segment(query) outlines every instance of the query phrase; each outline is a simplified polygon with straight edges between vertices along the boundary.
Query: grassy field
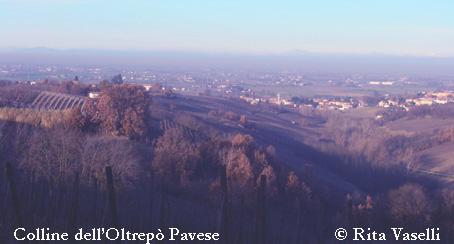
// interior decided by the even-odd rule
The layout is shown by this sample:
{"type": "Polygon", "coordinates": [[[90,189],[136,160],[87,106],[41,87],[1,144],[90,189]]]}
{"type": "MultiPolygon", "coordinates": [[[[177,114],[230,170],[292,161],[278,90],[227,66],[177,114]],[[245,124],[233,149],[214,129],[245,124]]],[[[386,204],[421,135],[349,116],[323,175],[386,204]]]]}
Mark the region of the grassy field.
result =
{"type": "MultiPolygon", "coordinates": [[[[423,173],[429,174],[432,173],[445,182],[450,183],[454,183],[454,142],[448,142],[417,152],[415,158],[414,166],[423,173]]],[[[413,119],[403,118],[386,124],[386,127],[395,132],[405,132],[411,135],[423,135],[429,137],[433,135],[438,129],[450,128],[454,126],[454,118],[445,119],[426,117],[422,118],[417,118],[413,119]]]]}
{"type": "Polygon", "coordinates": [[[438,129],[453,127],[454,123],[454,118],[445,119],[435,118],[425,117],[427,118],[421,118],[409,119],[405,118],[401,119],[391,122],[387,123],[385,126],[392,130],[402,130],[410,132],[427,133],[431,132],[438,129]]]}
{"type": "Polygon", "coordinates": [[[443,180],[449,183],[454,183],[454,142],[450,142],[452,143],[448,143],[433,147],[429,149],[422,151],[417,154],[418,161],[416,162],[418,166],[422,169],[424,169],[434,173],[442,175],[443,180]]]}

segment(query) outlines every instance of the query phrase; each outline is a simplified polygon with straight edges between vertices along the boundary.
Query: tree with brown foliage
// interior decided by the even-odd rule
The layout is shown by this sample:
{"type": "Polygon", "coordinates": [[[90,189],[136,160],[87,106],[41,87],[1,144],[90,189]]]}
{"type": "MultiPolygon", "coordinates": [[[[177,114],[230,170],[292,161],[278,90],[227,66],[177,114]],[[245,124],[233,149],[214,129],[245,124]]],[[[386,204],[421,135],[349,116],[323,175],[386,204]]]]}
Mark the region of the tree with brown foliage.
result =
{"type": "Polygon", "coordinates": [[[19,164],[22,169],[32,172],[39,178],[50,181],[62,180],[72,176],[78,170],[82,153],[81,149],[85,139],[79,132],[62,128],[53,128],[48,131],[42,130],[36,130],[31,134],[29,138],[23,138],[23,139],[28,147],[24,148],[23,157],[19,164]]]}
{"type": "Polygon", "coordinates": [[[100,124],[101,128],[104,133],[116,136],[126,136],[132,139],[143,139],[148,135],[149,129],[149,119],[150,115],[149,108],[151,99],[142,87],[123,84],[125,85],[116,85],[107,87],[103,90],[99,99],[96,103],[87,105],[87,110],[92,118],[92,122],[100,124]]]}
{"type": "Polygon", "coordinates": [[[286,189],[287,193],[290,194],[304,194],[308,195],[311,194],[311,190],[310,189],[305,183],[300,181],[298,176],[296,175],[294,171],[290,171],[287,178],[286,189]]]}
{"type": "Polygon", "coordinates": [[[396,189],[391,191],[388,196],[391,217],[398,222],[410,225],[414,223],[426,223],[430,221],[430,216],[432,208],[428,197],[427,196],[423,187],[417,184],[408,183],[396,189]]]}
{"type": "Polygon", "coordinates": [[[183,130],[179,128],[172,128],[165,131],[163,135],[157,140],[154,152],[155,156],[152,165],[154,171],[167,182],[175,186],[187,186],[189,185],[196,170],[200,159],[200,155],[196,147],[192,143],[189,138],[185,135],[183,130]]]}
{"type": "Polygon", "coordinates": [[[139,146],[135,143],[130,141],[125,138],[103,136],[101,137],[94,137],[88,138],[86,142],[82,148],[83,152],[83,156],[81,162],[81,173],[82,179],[86,182],[96,179],[100,183],[106,182],[105,175],[105,167],[109,165],[112,167],[115,184],[116,187],[124,189],[136,187],[138,185],[142,182],[145,176],[145,165],[143,155],[139,149],[139,146]]]}
{"type": "Polygon", "coordinates": [[[70,129],[77,129],[84,132],[89,130],[90,122],[89,124],[89,119],[84,115],[80,109],[76,108],[74,108],[64,111],[64,116],[65,126],[70,129]]]}
{"type": "Polygon", "coordinates": [[[267,160],[271,157],[262,149],[256,144],[253,137],[249,135],[239,134],[235,134],[230,140],[229,146],[222,151],[224,152],[221,158],[221,164],[225,164],[227,169],[227,174],[231,183],[232,190],[239,195],[247,194],[254,190],[258,185],[261,176],[264,175],[267,177],[267,185],[268,193],[272,195],[272,194],[276,193],[277,187],[276,188],[277,177],[272,164],[267,160]]]}

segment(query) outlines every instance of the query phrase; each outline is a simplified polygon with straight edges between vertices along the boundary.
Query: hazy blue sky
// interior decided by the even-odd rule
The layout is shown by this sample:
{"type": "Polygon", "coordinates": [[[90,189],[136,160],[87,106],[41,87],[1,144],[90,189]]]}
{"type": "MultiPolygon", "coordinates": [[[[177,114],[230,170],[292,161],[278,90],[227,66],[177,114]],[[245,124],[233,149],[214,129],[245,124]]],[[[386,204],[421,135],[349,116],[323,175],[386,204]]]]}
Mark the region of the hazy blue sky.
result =
{"type": "Polygon", "coordinates": [[[204,51],[213,52],[237,52],[274,53],[300,50],[320,52],[408,54],[415,55],[454,56],[454,1],[450,0],[274,0],[135,0],[128,1],[118,0],[0,0],[0,48],[25,47],[128,49],[204,51]]]}

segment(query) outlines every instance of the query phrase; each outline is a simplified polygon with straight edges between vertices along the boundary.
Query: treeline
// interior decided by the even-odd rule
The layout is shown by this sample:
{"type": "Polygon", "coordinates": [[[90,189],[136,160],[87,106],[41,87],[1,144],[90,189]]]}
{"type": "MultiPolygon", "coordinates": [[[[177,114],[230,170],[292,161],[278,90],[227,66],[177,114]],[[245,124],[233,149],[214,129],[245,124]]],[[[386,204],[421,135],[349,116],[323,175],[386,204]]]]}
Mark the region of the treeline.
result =
{"type": "Polygon", "coordinates": [[[111,217],[106,206],[109,198],[105,170],[107,166],[112,167],[114,187],[117,193],[118,223],[133,229],[161,227],[164,223],[170,226],[183,226],[193,231],[217,231],[221,203],[219,199],[221,192],[228,188],[229,202],[228,224],[231,231],[237,227],[236,222],[241,220],[245,226],[241,237],[232,231],[229,238],[242,238],[246,244],[254,240],[254,228],[248,227],[256,217],[257,192],[264,177],[266,190],[262,193],[268,207],[260,213],[268,219],[264,221],[271,234],[263,233],[266,238],[283,239],[278,234],[278,223],[297,231],[303,224],[309,226],[303,219],[315,219],[319,207],[317,198],[310,189],[296,174],[281,166],[272,154],[273,148],[261,149],[250,136],[238,134],[228,140],[215,139],[199,144],[192,142],[180,129],[169,129],[151,145],[129,139],[123,136],[89,135],[78,130],[61,127],[44,128],[4,121],[1,125],[1,169],[3,174],[7,161],[12,167],[14,182],[2,177],[0,193],[3,197],[1,218],[2,234],[7,234],[16,223],[14,206],[18,206],[24,226],[31,227],[45,225],[61,231],[68,231],[73,226],[111,225],[111,217]],[[227,188],[222,187],[219,170],[224,167],[226,176],[227,188]],[[18,195],[14,205],[10,189],[10,184],[14,184],[18,195]],[[291,211],[299,211],[298,216],[292,216],[291,211]],[[300,222],[298,226],[291,227],[295,220],[300,222]],[[279,219],[288,215],[290,219],[279,219]]]}

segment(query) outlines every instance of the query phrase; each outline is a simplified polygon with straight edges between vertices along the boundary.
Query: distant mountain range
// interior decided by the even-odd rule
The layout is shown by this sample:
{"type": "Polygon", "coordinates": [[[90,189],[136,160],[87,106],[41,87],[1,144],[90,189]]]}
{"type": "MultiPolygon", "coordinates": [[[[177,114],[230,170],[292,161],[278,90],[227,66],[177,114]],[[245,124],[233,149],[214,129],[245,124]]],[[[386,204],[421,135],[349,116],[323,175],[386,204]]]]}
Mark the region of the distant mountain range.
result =
{"type": "Polygon", "coordinates": [[[74,49],[61,50],[42,47],[14,49],[0,49],[0,64],[11,63],[36,64],[98,65],[122,67],[129,67],[133,66],[144,67],[187,68],[187,69],[200,68],[243,69],[248,70],[279,71],[330,72],[367,73],[394,73],[406,74],[454,76],[454,58],[405,56],[380,54],[351,54],[329,53],[319,53],[295,50],[279,54],[246,54],[224,53],[209,53],[182,51],[156,51],[122,50],[74,49]]]}

